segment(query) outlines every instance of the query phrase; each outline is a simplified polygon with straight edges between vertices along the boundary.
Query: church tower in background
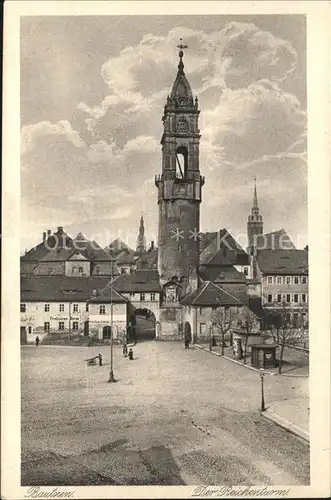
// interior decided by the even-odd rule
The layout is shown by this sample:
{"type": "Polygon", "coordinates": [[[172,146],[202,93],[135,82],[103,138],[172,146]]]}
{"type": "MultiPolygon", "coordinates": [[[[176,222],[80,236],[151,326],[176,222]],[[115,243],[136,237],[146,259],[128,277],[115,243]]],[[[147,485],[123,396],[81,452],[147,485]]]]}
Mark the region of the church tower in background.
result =
{"type": "Polygon", "coordinates": [[[137,244],[136,251],[137,254],[141,254],[146,252],[146,243],[145,232],[143,215],[141,215],[140,221],[139,232],[137,240],[137,244]]]}
{"type": "Polygon", "coordinates": [[[196,279],[196,273],[199,260],[199,239],[198,234],[200,226],[200,207],[204,178],[200,175],[199,162],[199,149],[200,135],[198,125],[199,112],[198,105],[198,99],[193,97],[191,88],[184,71],[183,56],[183,49],[188,47],[180,44],[178,71],[171,93],[166,102],[162,119],[164,129],[161,141],[162,149],[162,173],[156,176],[155,182],[158,189],[159,222],[158,229],[158,270],[162,286],[174,277],[177,281],[196,279]]]}
{"type": "Polygon", "coordinates": [[[250,256],[253,252],[253,250],[256,245],[256,240],[257,236],[263,234],[263,222],[262,215],[260,215],[259,210],[257,197],[256,178],[254,178],[254,189],[253,204],[252,208],[251,213],[248,217],[247,226],[247,233],[248,245],[247,252],[250,256]]]}

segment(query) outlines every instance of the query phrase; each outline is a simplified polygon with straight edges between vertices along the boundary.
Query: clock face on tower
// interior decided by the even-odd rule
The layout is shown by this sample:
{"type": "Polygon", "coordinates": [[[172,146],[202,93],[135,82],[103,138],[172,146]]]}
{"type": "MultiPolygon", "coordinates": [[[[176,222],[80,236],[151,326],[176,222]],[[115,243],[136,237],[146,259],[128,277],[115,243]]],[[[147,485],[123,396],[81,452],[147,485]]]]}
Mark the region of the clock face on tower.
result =
{"type": "Polygon", "coordinates": [[[184,117],[182,116],[178,119],[176,128],[177,132],[181,133],[185,133],[189,131],[189,125],[187,119],[184,117]]]}

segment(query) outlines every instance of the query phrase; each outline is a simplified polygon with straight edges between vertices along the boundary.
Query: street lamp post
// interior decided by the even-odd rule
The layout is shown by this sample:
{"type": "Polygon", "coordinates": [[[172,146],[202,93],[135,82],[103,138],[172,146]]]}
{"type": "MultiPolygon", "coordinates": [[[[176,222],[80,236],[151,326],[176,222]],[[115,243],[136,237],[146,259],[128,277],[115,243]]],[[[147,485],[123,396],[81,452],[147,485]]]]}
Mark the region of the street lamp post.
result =
{"type": "Polygon", "coordinates": [[[267,409],[265,407],[264,392],[264,379],[265,373],[263,368],[260,369],[261,388],[261,412],[263,412],[267,409]]]}
{"type": "Polygon", "coordinates": [[[112,383],[116,382],[113,371],[113,297],[112,293],[113,271],[113,266],[112,264],[111,271],[111,277],[110,298],[110,303],[111,311],[110,309],[111,317],[111,322],[110,320],[111,325],[110,354],[110,367],[109,378],[108,383],[112,383]]]}

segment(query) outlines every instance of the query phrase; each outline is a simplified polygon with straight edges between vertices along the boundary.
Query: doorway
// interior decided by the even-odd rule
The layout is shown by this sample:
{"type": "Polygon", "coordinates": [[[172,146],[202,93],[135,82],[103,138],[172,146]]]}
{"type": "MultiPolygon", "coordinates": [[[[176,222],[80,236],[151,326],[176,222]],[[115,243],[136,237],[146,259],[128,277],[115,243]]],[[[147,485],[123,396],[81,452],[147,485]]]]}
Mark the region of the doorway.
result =
{"type": "Polygon", "coordinates": [[[136,309],[133,316],[131,323],[131,327],[130,338],[128,338],[128,341],[146,341],[155,339],[155,329],[156,319],[154,313],[150,310],[146,308],[136,309]]]}
{"type": "Polygon", "coordinates": [[[103,340],[110,340],[111,338],[111,326],[107,325],[103,327],[103,340]]]}

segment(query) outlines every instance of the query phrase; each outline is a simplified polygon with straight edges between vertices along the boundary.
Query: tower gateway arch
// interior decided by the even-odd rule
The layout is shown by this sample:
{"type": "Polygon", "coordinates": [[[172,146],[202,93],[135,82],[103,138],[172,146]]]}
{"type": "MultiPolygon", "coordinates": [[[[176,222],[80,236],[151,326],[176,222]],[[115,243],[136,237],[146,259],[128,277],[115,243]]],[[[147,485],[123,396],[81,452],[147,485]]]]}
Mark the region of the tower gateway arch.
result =
{"type": "Polygon", "coordinates": [[[162,173],[155,176],[155,183],[158,190],[159,223],[158,228],[158,270],[162,289],[160,305],[160,338],[169,339],[175,339],[182,338],[182,315],[183,311],[179,301],[182,295],[197,288],[197,270],[199,258],[200,205],[202,198],[202,188],[205,179],[200,175],[199,160],[200,131],[198,125],[199,115],[198,98],[193,96],[190,84],[184,72],[183,49],[188,47],[181,43],[179,47],[179,61],[177,74],[170,94],[167,98],[162,119],[163,125],[163,134],[161,139],[162,151],[162,173]]]}

